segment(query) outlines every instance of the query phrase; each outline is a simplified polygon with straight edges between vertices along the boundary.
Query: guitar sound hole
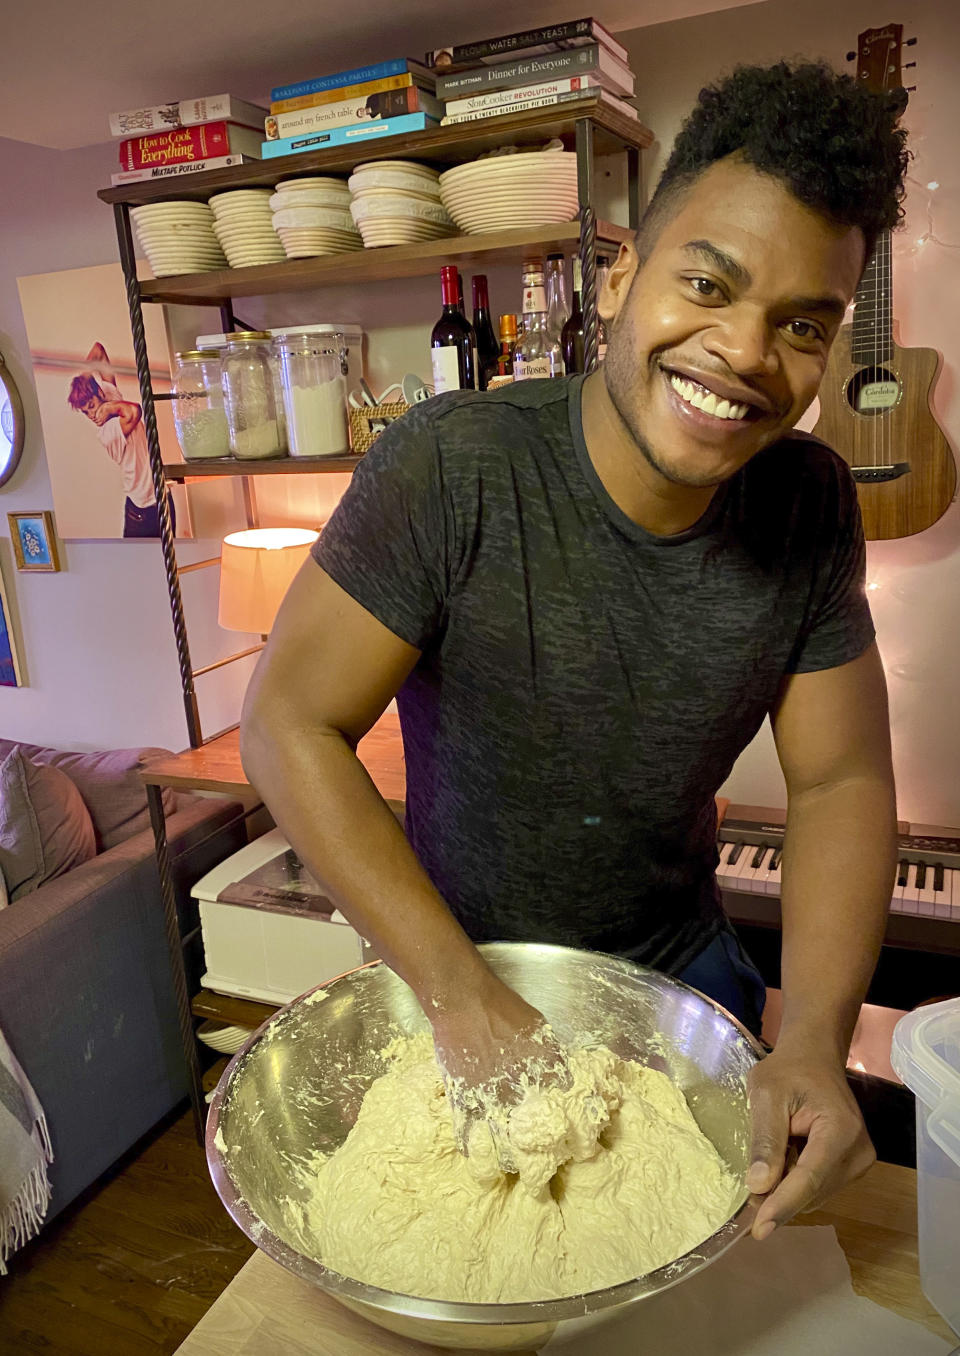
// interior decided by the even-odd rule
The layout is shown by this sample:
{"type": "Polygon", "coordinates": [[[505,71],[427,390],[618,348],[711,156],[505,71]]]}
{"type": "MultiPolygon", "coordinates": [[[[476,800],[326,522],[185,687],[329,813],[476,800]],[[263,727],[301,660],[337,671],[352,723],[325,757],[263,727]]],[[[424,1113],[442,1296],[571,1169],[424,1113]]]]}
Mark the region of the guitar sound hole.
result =
{"type": "Polygon", "coordinates": [[[887,368],[879,366],[869,366],[860,369],[849,381],[846,388],[846,397],[853,411],[859,415],[872,416],[882,414],[894,407],[899,401],[901,392],[900,383],[896,374],[887,368]]]}

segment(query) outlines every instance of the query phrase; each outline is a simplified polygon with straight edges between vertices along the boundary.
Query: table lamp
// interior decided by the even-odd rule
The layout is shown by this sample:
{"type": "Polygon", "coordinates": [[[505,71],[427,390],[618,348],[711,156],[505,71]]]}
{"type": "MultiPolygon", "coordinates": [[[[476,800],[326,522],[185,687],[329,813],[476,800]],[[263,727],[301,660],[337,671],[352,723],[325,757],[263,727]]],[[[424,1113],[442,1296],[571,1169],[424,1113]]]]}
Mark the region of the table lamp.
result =
{"type": "Polygon", "coordinates": [[[310,529],[284,527],[245,530],[230,534],[223,540],[221,556],[218,624],[225,629],[267,635],[271,629],[282,599],[319,533],[310,529]]]}

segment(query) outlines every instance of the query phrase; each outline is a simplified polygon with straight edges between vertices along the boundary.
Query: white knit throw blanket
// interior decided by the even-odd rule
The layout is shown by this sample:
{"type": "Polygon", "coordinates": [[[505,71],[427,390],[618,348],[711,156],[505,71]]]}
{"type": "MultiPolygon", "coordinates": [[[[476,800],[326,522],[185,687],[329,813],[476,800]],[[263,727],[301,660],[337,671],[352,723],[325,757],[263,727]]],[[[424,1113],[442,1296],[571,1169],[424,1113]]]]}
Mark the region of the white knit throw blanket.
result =
{"type": "Polygon", "coordinates": [[[42,1108],[27,1078],[0,1032],[0,1277],[7,1272],[6,1263],[15,1251],[39,1232],[50,1201],[51,1190],[46,1165],[54,1160],[49,1135],[42,1108]]]}

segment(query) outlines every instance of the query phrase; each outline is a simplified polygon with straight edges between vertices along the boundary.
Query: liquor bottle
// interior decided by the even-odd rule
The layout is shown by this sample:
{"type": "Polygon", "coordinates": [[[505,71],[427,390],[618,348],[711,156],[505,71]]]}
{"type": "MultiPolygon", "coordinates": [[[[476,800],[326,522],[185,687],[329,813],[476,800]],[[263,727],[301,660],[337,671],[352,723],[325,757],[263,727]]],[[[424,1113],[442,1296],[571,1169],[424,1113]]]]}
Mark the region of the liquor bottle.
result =
{"type": "Polygon", "coordinates": [[[523,266],[523,306],[524,332],[514,348],[514,380],[518,381],[527,379],[559,377],[563,375],[563,365],[559,342],[550,338],[547,329],[546,302],[542,261],[526,261],[523,266]]]}
{"type": "Polygon", "coordinates": [[[579,256],[573,255],[573,304],[571,313],[563,328],[561,335],[561,347],[566,375],[584,372],[584,323],[581,305],[582,277],[579,256]]]}
{"type": "MultiPolygon", "coordinates": [[[[604,255],[598,255],[596,261],[596,295],[598,306],[610,269],[610,262],[608,257],[604,255]]],[[[607,345],[607,331],[605,322],[598,314],[597,323],[597,333],[598,337],[597,358],[598,363],[603,361],[606,353],[607,345]]]]}
{"type": "Polygon", "coordinates": [[[461,315],[466,315],[465,310],[462,275],[458,269],[456,274],[457,282],[457,305],[461,315]]]}
{"type": "Polygon", "coordinates": [[[443,311],[431,334],[431,355],[435,393],[459,389],[475,389],[477,368],[476,337],[472,326],[461,313],[458,306],[458,275],[456,267],[448,265],[441,268],[441,280],[443,311]]]}
{"type": "Polygon", "coordinates": [[[478,361],[477,373],[478,389],[486,390],[489,377],[497,373],[499,349],[494,333],[490,316],[487,275],[473,275],[472,279],[473,325],[476,337],[478,361]]]}
{"type": "Polygon", "coordinates": [[[567,302],[565,284],[565,261],[563,253],[552,253],[547,255],[547,267],[545,276],[547,311],[547,331],[552,340],[560,341],[563,328],[570,314],[570,308],[567,302]]]}
{"type": "Polygon", "coordinates": [[[513,375],[513,356],[518,337],[517,328],[517,316],[513,313],[508,313],[500,316],[499,326],[500,346],[498,358],[498,376],[513,375]]]}

